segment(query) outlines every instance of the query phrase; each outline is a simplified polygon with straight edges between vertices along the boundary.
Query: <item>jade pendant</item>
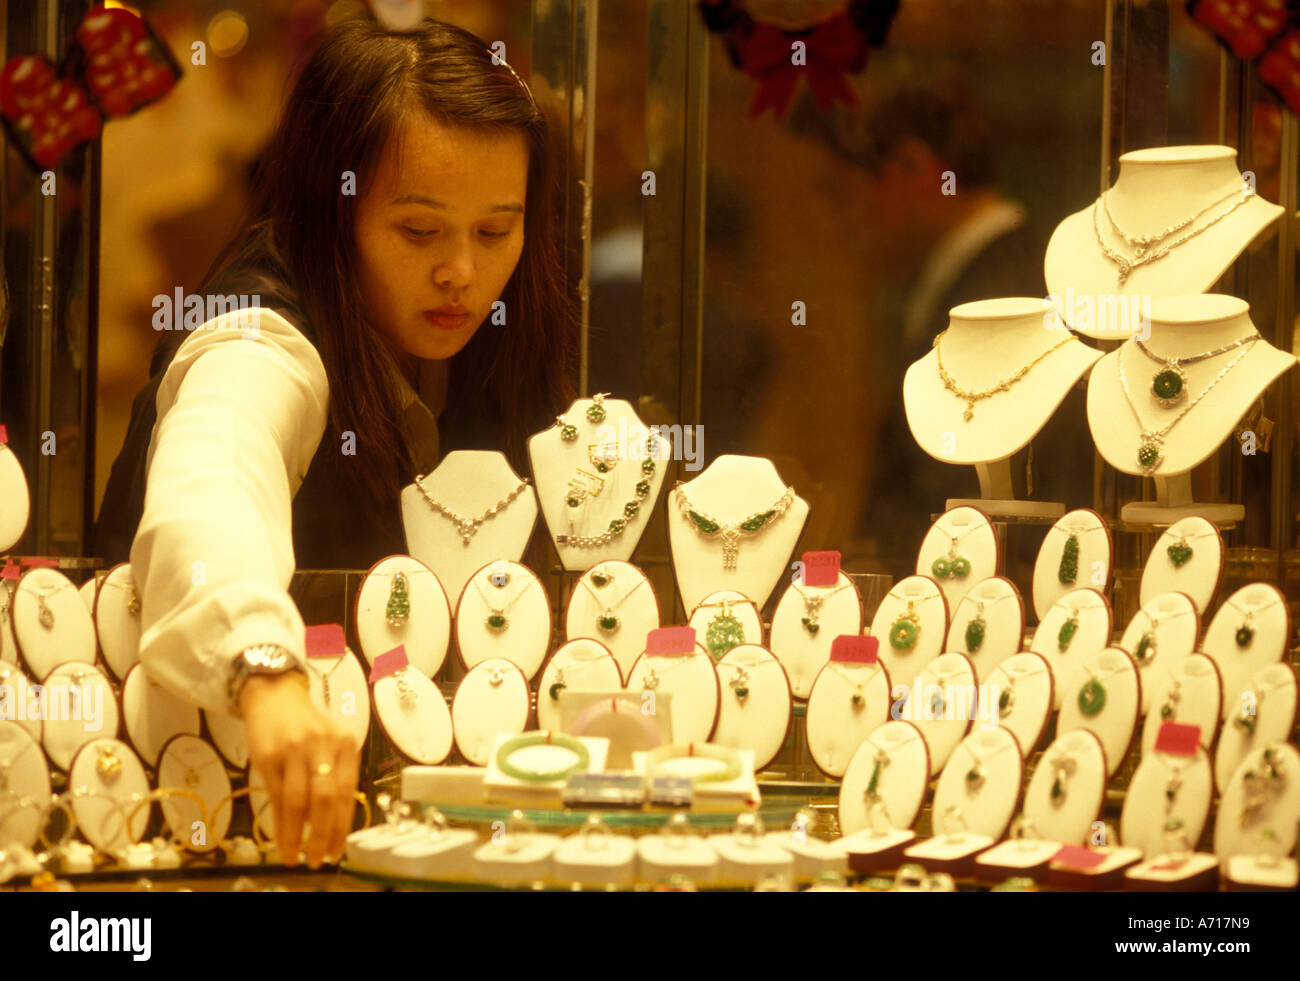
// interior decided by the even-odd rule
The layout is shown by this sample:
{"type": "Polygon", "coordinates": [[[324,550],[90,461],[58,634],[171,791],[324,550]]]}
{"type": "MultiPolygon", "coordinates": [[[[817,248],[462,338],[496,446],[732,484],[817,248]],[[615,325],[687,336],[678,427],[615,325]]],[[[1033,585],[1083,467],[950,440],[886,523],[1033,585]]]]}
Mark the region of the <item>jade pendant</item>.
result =
{"type": "Polygon", "coordinates": [[[1145,442],[1140,445],[1137,454],[1137,460],[1142,470],[1149,473],[1158,467],[1161,459],[1159,446],[1152,442],[1145,442]]]}
{"type": "Polygon", "coordinates": [[[1077,631],[1079,622],[1076,614],[1063,623],[1058,633],[1058,648],[1061,653],[1066,652],[1073,638],[1077,631]]]}
{"type": "Polygon", "coordinates": [[[587,408],[586,412],[586,416],[589,421],[593,423],[601,423],[606,417],[606,410],[601,404],[595,403],[587,408]]]}
{"type": "Polygon", "coordinates": [[[967,623],[965,631],[965,641],[967,652],[973,654],[978,652],[985,638],[986,624],[982,616],[977,616],[967,623]]]}
{"type": "Polygon", "coordinates": [[[593,571],[590,577],[592,584],[598,588],[602,588],[607,585],[611,580],[611,576],[607,573],[599,571],[593,571]]]}
{"type": "Polygon", "coordinates": [[[609,611],[597,618],[597,627],[604,632],[609,633],[617,631],[621,625],[621,620],[617,615],[609,611]]]}
{"type": "Polygon", "coordinates": [[[1079,709],[1086,716],[1094,716],[1101,712],[1106,702],[1106,691],[1100,682],[1094,679],[1084,684],[1080,690],[1077,701],[1079,709]]]}
{"type": "Polygon", "coordinates": [[[812,620],[808,617],[801,617],[801,623],[809,633],[809,634],[814,636],[819,632],[820,626],[816,621],[812,620]]]}
{"type": "Polygon", "coordinates": [[[865,697],[859,692],[855,692],[851,697],[851,704],[855,710],[861,709],[865,704],[865,697]]]}
{"type": "Polygon", "coordinates": [[[1161,718],[1167,720],[1172,719],[1175,713],[1175,709],[1172,702],[1166,702],[1161,709],[1161,718]]]}
{"type": "Polygon", "coordinates": [[[965,780],[968,790],[973,792],[979,788],[984,782],[984,774],[978,764],[965,773],[965,780]]]}
{"type": "Polygon", "coordinates": [[[891,625],[889,636],[890,646],[897,650],[910,650],[918,640],[920,628],[916,621],[906,617],[901,617],[891,625]]]}
{"type": "Polygon", "coordinates": [[[962,556],[958,556],[952,560],[949,567],[950,575],[955,578],[962,579],[969,575],[971,568],[971,564],[968,558],[962,556]]]}
{"type": "Polygon", "coordinates": [[[1254,629],[1248,626],[1243,625],[1237,629],[1235,636],[1235,642],[1239,648],[1245,648],[1249,646],[1254,636],[1254,629]]]}
{"type": "Polygon", "coordinates": [[[931,567],[931,571],[934,577],[938,579],[944,579],[948,577],[950,573],[950,565],[949,561],[946,557],[940,556],[934,560],[931,567]]]}
{"type": "Polygon", "coordinates": [[[1193,556],[1193,549],[1183,538],[1177,542],[1172,544],[1167,547],[1167,555],[1175,568],[1180,568],[1188,562],[1193,556]]]}
{"type": "Polygon", "coordinates": [[[410,609],[410,601],[407,577],[404,572],[398,571],[394,575],[391,585],[385,613],[387,623],[391,626],[395,627],[403,625],[409,617],[410,609]]]}
{"type": "Polygon", "coordinates": [[[577,439],[578,435],[577,427],[572,424],[563,424],[560,431],[561,437],[564,441],[571,442],[577,439]]]}
{"type": "Polygon", "coordinates": [[[1065,795],[1065,790],[1063,782],[1059,775],[1053,779],[1050,792],[1050,798],[1053,805],[1058,807],[1064,801],[1065,795]]]}
{"type": "Polygon", "coordinates": [[[710,621],[705,632],[705,646],[715,661],[719,659],[735,647],[746,642],[742,622],[732,614],[718,615],[710,621]]]}
{"type": "Polygon", "coordinates": [[[493,612],[485,620],[486,626],[490,629],[496,631],[504,630],[508,625],[508,621],[504,613],[497,612],[493,612]]]}
{"type": "Polygon", "coordinates": [[[999,693],[998,703],[999,715],[1003,717],[1009,714],[1014,705],[1015,699],[1014,693],[1012,689],[1005,689],[999,693]]]}
{"type": "Polygon", "coordinates": [[[1153,379],[1152,392],[1155,398],[1165,407],[1171,407],[1181,400],[1184,394],[1184,379],[1181,372],[1171,366],[1156,374],[1153,379]]]}
{"type": "Polygon", "coordinates": [[[749,693],[748,687],[744,686],[736,686],[733,690],[739,702],[743,703],[749,693]]]}
{"type": "Polygon", "coordinates": [[[1058,581],[1064,585],[1072,585],[1076,582],[1078,567],[1079,544],[1077,535],[1071,534],[1066,541],[1058,569],[1058,581]]]}
{"type": "Polygon", "coordinates": [[[550,698],[554,701],[558,701],[559,692],[567,686],[560,682],[555,682],[549,686],[548,690],[550,698]]]}
{"type": "Polygon", "coordinates": [[[1137,645],[1135,652],[1135,659],[1140,663],[1145,663],[1156,654],[1156,637],[1154,631],[1148,631],[1142,635],[1137,645]]]}

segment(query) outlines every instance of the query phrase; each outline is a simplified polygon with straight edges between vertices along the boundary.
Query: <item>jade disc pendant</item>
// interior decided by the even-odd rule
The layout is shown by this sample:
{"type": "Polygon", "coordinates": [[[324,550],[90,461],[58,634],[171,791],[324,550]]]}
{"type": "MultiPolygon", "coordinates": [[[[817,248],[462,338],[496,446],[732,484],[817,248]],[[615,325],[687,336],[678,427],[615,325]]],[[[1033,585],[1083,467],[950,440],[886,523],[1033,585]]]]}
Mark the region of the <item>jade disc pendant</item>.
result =
{"type": "Polygon", "coordinates": [[[931,571],[933,576],[938,579],[944,579],[948,577],[950,573],[950,565],[949,561],[946,557],[940,556],[934,560],[931,567],[931,571]]]}
{"type": "Polygon", "coordinates": [[[889,636],[890,646],[897,650],[910,650],[917,643],[920,627],[914,620],[906,617],[901,617],[891,625],[889,636]]]}
{"type": "Polygon", "coordinates": [[[1177,368],[1170,367],[1161,371],[1154,376],[1152,384],[1152,394],[1161,405],[1168,408],[1177,404],[1185,396],[1185,380],[1181,372],[1177,368]]]}
{"type": "Polygon", "coordinates": [[[971,564],[968,558],[963,556],[959,556],[951,560],[950,567],[950,573],[954,578],[963,579],[968,576],[971,570],[971,564]]]}
{"type": "Polygon", "coordinates": [[[1084,684],[1080,690],[1077,701],[1079,709],[1086,716],[1094,716],[1101,712],[1106,702],[1106,691],[1100,682],[1094,679],[1084,684]]]}

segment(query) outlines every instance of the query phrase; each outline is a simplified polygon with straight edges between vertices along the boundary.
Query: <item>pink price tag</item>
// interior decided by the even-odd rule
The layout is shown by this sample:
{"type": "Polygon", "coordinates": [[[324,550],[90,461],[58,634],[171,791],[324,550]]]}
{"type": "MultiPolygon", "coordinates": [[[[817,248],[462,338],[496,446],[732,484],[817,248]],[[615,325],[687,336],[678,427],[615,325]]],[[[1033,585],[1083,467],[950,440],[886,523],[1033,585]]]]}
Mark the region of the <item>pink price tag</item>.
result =
{"type": "Polygon", "coordinates": [[[1096,868],[1106,861],[1106,855],[1083,847],[1072,845],[1064,845],[1053,857],[1052,864],[1082,871],[1086,871],[1096,868]]]}
{"type": "Polygon", "coordinates": [[[308,626],[306,630],[306,656],[310,658],[331,657],[338,656],[346,652],[346,643],[343,627],[336,623],[308,626]]]}
{"type": "Polygon", "coordinates": [[[689,626],[672,627],[658,628],[650,631],[647,637],[646,656],[672,656],[696,653],[696,630],[689,626]]]}
{"type": "Polygon", "coordinates": [[[1155,744],[1155,751],[1172,755],[1191,757],[1196,755],[1199,744],[1200,729],[1199,725],[1167,722],[1160,726],[1155,744]]]}
{"type": "Polygon", "coordinates": [[[35,557],[23,557],[20,561],[22,565],[31,568],[58,568],[58,559],[35,557]]]}
{"type": "Polygon", "coordinates": [[[398,645],[397,647],[376,657],[370,675],[371,684],[391,675],[407,666],[409,662],[403,645],[398,645]]]}
{"type": "Polygon", "coordinates": [[[841,552],[834,551],[811,551],[803,553],[801,558],[802,566],[802,585],[816,587],[834,586],[838,581],[840,569],[841,552]]]}
{"type": "Polygon", "coordinates": [[[0,573],[0,578],[7,579],[11,579],[15,580],[21,577],[20,569],[16,564],[9,563],[4,566],[0,573]]]}
{"type": "Polygon", "coordinates": [[[878,638],[864,635],[848,634],[835,637],[832,642],[830,657],[830,661],[864,664],[876,663],[879,645],[878,638]]]}
{"type": "Polygon", "coordinates": [[[8,441],[7,432],[7,426],[0,423],[0,444],[7,445],[8,441]]]}

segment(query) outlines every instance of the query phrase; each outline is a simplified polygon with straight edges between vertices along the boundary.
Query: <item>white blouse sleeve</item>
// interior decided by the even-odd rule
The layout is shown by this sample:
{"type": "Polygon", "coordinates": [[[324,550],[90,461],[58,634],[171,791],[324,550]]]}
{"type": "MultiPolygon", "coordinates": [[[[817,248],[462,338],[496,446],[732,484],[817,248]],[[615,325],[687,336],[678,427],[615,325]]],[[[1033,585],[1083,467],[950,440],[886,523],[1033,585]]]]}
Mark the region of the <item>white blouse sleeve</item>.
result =
{"type": "Polygon", "coordinates": [[[157,392],[157,417],[146,462],[147,481],[142,518],[129,557],[142,601],[141,664],[156,682],[207,709],[229,710],[228,687],[233,660],[248,646],[277,643],[303,660],[306,636],[301,616],[287,591],[294,568],[291,502],[322,439],[327,419],[328,385],[318,352],[294,326],[270,310],[252,309],[212,319],[183,341],[157,392]]]}

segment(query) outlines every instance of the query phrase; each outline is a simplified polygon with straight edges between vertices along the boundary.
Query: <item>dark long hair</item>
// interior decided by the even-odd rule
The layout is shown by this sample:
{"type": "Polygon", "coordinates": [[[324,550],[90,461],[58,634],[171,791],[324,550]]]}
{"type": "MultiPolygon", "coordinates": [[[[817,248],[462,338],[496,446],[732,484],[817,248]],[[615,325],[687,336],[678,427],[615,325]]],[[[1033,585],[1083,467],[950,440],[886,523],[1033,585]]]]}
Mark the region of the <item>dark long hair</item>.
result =
{"type": "Polygon", "coordinates": [[[323,453],[345,488],[370,503],[392,503],[414,474],[397,426],[399,408],[386,375],[378,337],[364,320],[355,241],[356,205],[376,173],[381,156],[406,118],[423,110],[444,125],[497,133],[515,130],[524,134],[529,152],[522,255],[502,294],[509,322],[505,327],[485,323],[450,363],[446,411],[442,416],[443,449],[472,445],[505,450],[516,470],[523,467],[526,434],[545,425],[574,397],[572,364],[577,329],[571,298],[566,292],[557,239],[554,145],[546,119],[508,67],[495,63],[487,46],[470,31],[428,19],[413,31],[395,32],[358,19],[332,29],[303,66],[256,173],[251,220],[212,267],[204,287],[232,268],[271,256],[291,285],[296,307],[310,326],[331,386],[327,435],[337,450],[343,432],[356,433],[356,456],[323,453]],[[356,174],[356,195],[341,194],[347,171],[356,174]]]}

